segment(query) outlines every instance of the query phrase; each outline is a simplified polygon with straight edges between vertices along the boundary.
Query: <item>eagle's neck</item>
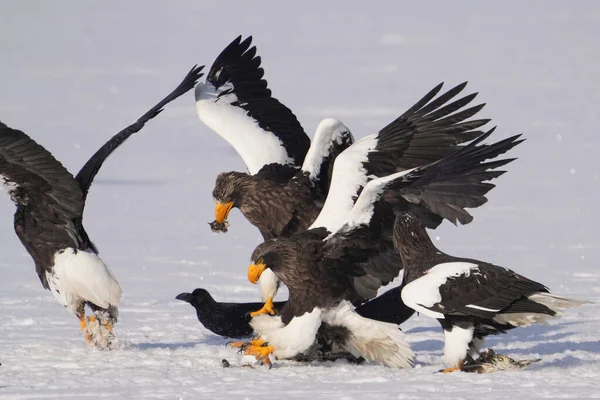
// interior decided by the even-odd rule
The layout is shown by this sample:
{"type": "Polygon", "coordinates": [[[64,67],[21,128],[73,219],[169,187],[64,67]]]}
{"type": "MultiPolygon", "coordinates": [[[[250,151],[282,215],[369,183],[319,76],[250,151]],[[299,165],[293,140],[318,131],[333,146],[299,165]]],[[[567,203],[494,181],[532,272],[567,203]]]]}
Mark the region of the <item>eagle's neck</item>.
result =
{"type": "Polygon", "coordinates": [[[428,261],[441,254],[441,253],[435,246],[431,240],[425,228],[419,220],[410,214],[406,213],[397,215],[394,225],[393,238],[395,247],[401,257],[405,270],[404,272],[405,276],[423,273],[422,269],[428,265],[428,261]]]}

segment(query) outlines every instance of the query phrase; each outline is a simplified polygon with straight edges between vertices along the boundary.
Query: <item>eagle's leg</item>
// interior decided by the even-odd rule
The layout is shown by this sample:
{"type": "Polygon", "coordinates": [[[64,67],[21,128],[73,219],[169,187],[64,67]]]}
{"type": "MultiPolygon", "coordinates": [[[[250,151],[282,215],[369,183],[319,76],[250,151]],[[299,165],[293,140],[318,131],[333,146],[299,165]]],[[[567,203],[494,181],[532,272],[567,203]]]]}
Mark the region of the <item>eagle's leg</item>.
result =
{"type": "Polygon", "coordinates": [[[93,311],[94,315],[87,318],[87,322],[88,330],[92,344],[101,349],[111,349],[114,340],[113,327],[117,320],[116,316],[117,314],[116,308],[110,307],[107,309],[100,308],[92,304],[89,304],[93,311]]]}
{"type": "Polygon", "coordinates": [[[263,314],[276,315],[278,311],[274,308],[273,299],[272,297],[269,297],[261,309],[254,312],[251,312],[250,315],[252,317],[263,314]]]}
{"type": "Polygon", "coordinates": [[[85,339],[88,344],[91,344],[91,340],[87,329],[87,324],[85,314],[85,305],[83,302],[79,304],[77,308],[76,315],[79,319],[80,323],[80,328],[83,334],[85,339]]]}

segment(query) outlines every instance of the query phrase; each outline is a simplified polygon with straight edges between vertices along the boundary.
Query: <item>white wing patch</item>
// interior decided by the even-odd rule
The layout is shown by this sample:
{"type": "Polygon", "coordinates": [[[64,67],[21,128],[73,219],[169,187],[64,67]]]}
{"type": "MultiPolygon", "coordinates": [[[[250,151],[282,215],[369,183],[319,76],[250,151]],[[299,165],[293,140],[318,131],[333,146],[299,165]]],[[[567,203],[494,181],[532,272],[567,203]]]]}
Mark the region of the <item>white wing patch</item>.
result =
{"type": "Polygon", "coordinates": [[[325,227],[330,232],[334,232],[344,225],[354,205],[356,195],[361,187],[364,187],[373,176],[367,176],[367,172],[363,165],[364,162],[368,161],[368,154],[376,147],[379,135],[375,134],[366,137],[356,142],[337,157],[334,164],[333,174],[328,195],[324,205],[319,215],[309,229],[321,227],[325,227]]]}
{"type": "Polygon", "coordinates": [[[431,307],[442,300],[440,292],[440,287],[446,283],[449,278],[468,277],[473,271],[480,271],[477,264],[465,262],[449,262],[436,265],[428,270],[425,275],[406,285],[402,291],[401,297],[405,304],[416,311],[430,317],[438,319],[445,319],[442,313],[432,311],[425,307],[431,307]]]}
{"type": "Polygon", "coordinates": [[[391,182],[396,180],[408,174],[416,168],[403,171],[385,177],[374,179],[367,183],[353,207],[349,215],[347,223],[348,227],[354,227],[360,225],[368,225],[372,217],[374,210],[374,206],[384,191],[386,186],[391,182]]]}
{"type": "Polygon", "coordinates": [[[465,306],[465,307],[473,309],[478,310],[489,312],[498,312],[501,310],[497,309],[492,309],[475,305],[471,304],[469,304],[465,306]]]}
{"type": "Polygon", "coordinates": [[[121,295],[121,289],[118,283],[101,259],[92,251],[76,250],[72,248],[67,248],[56,253],[54,257],[54,264],[52,272],[46,274],[48,283],[53,294],[72,313],[76,313],[78,304],[82,301],[87,301],[106,309],[110,306],[118,307],[121,295]]]}
{"type": "Polygon", "coordinates": [[[340,121],[332,118],[325,118],[319,123],[301,169],[309,174],[309,179],[313,181],[319,176],[323,160],[329,155],[333,144],[341,145],[343,143],[344,135],[349,133],[349,129],[340,121]]]}
{"type": "Polygon", "coordinates": [[[288,156],[287,151],[281,141],[274,133],[263,130],[255,119],[251,118],[243,108],[231,104],[239,100],[233,92],[218,98],[218,94],[225,90],[233,89],[233,85],[229,82],[217,90],[210,82],[198,84],[195,90],[196,108],[200,120],[224,139],[237,151],[242,158],[250,174],[254,175],[265,165],[272,163],[287,164],[294,164],[294,160],[288,156]]]}

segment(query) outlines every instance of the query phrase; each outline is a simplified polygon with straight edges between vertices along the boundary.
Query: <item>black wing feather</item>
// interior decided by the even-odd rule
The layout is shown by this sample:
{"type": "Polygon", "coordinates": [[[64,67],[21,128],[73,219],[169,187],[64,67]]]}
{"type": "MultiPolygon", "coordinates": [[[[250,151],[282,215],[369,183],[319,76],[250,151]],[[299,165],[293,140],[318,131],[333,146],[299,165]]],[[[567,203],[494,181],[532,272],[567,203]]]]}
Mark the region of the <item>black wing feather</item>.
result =
{"type": "Polygon", "coordinates": [[[255,119],[263,130],[271,132],[280,139],[296,166],[301,166],[310,146],[310,141],[296,117],[290,109],[273,97],[264,76],[264,71],[261,67],[261,58],[256,56],[256,46],[250,47],[252,40],[252,35],[242,41],[239,35],[235,40],[226,47],[215,60],[207,76],[207,80],[217,89],[228,83],[233,84],[233,89],[222,91],[219,96],[234,93],[239,101],[231,104],[243,108],[251,118],[255,119]]]}
{"type": "Polygon", "coordinates": [[[393,206],[396,212],[409,212],[418,216],[427,216],[423,221],[429,229],[437,227],[444,217],[455,224],[459,221],[462,225],[471,222],[472,216],[464,209],[478,207],[487,201],[485,195],[495,186],[487,181],[499,177],[505,171],[492,170],[512,162],[515,158],[486,162],[506,152],[523,141],[519,139],[520,135],[516,135],[491,145],[480,145],[481,141],[488,137],[494,131],[492,129],[467,146],[462,148],[452,155],[426,167],[419,168],[389,183],[382,197],[384,201],[393,206]],[[442,218],[428,218],[432,212],[442,218]]]}
{"type": "MultiPolygon", "coordinates": [[[[527,296],[539,292],[548,292],[548,288],[542,284],[529,279],[508,269],[491,264],[469,259],[456,259],[457,261],[474,263],[478,265],[479,271],[473,271],[467,276],[463,275],[449,278],[439,289],[442,300],[427,309],[449,315],[468,315],[486,318],[493,318],[496,314],[523,311],[528,312],[537,311],[531,308],[535,303],[527,300],[527,296]],[[526,308],[519,304],[524,302],[527,304],[532,303],[526,308]],[[480,308],[467,307],[468,304],[480,308]],[[513,311],[513,304],[517,307],[513,311]]],[[[537,304],[538,312],[551,312],[547,307],[537,304]]]]}
{"type": "Polygon", "coordinates": [[[403,267],[399,257],[391,262],[382,256],[393,240],[389,234],[392,230],[393,218],[388,218],[391,213],[412,213],[428,227],[435,228],[445,219],[463,224],[471,222],[472,216],[464,209],[479,207],[487,201],[485,195],[495,186],[487,181],[502,175],[504,171],[487,171],[508,164],[512,159],[484,162],[504,153],[521,142],[518,135],[491,145],[480,145],[481,141],[493,133],[493,129],[452,155],[428,166],[416,169],[389,182],[385,187],[380,189],[382,194],[375,202],[368,224],[348,225],[339,230],[325,243],[325,253],[333,265],[343,269],[345,265],[363,263],[346,271],[353,277],[355,289],[363,297],[372,297],[378,284],[385,284],[395,277],[403,267]]]}
{"type": "Polygon", "coordinates": [[[153,107],[135,122],[115,135],[100,148],[86,163],[81,169],[75,178],[79,183],[85,199],[93,180],[104,162],[121,144],[133,134],[141,130],[147,122],[159,114],[167,104],[194,88],[199,78],[203,75],[202,70],[205,66],[194,66],[185,77],[175,90],[153,107]]]}
{"type": "Polygon", "coordinates": [[[82,193],[77,183],[71,174],[45,149],[22,131],[13,129],[0,122],[0,180],[4,183],[17,185],[8,191],[17,206],[42,207],[50,207],[59,215],[67,221],[81,216],[84,204],[82,193]]]}
{"type": "Polygon", "coordinates": [[[441,89],[442,83],[437,86],[395,120],[379,131],[378,140],[375,152],[371,152],[368,156],[368,160],[364,165],[369,175],[384,176],[407,169],[429,164],[452,154],[458,149],[457,145],[472,140],[483,133],[477,129],[490,121],[486,119],[464,121],[480,111],[485,104],[476,105],[465,110],[459,111],[474,100],[478,93],[471,94],[447,104],[461,92],[466,86],[466,82],[451,89],[434,99],[441,89]]]}

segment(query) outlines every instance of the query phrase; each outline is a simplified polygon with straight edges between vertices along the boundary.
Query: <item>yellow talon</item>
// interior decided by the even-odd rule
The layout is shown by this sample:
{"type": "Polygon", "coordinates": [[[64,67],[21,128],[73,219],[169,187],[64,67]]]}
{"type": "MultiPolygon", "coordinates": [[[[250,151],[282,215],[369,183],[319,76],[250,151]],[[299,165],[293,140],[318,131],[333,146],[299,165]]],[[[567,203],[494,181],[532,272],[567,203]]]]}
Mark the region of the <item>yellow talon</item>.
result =
{"type": "Polygon", "coordinates": [[[252,340],[248,342],[232,342],[228,344],[230,344],[232,348],[240,348],[252,346],[261,346],[265,343],[263,339],[255,339],[257,340],[252,340]]]}
{"type": "Polygon", "coordinates": [[[251,317],[254,317],[258,315],[265,314],[276,315],[277,311],[274,307],[273,301],[272,297],[268,298],[268,299],[260,310],[253,312],[249,313],[251,317]]]}
{"type": "Polygon", "coordinates": [[[458,365],[458,366],[453,367],[444,369],[439,372],[445,373],[449,373],[461,370],[463,366],[465,361],[461,361],[458,365]]]}
{"type": "Polygon", "coordinates": [[[249,355],[254,355],[257,360],[262,360],[268,358],[271,353],[275,350],[273,346],[248,346],[248,347],[244,349],[244,354],[249,355]]]}
{"type": "Polygon", "coordinates": [[[83,334],[85,339],[88,344],[91,344],[91,339],[87,331],[87,327],[85,315],[82,315],[80,318],[80,328],[83,334]]]}

